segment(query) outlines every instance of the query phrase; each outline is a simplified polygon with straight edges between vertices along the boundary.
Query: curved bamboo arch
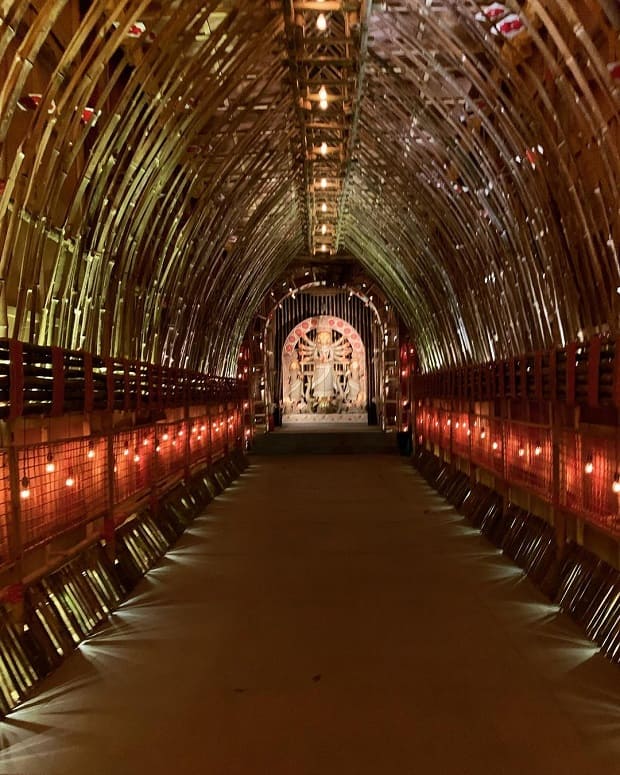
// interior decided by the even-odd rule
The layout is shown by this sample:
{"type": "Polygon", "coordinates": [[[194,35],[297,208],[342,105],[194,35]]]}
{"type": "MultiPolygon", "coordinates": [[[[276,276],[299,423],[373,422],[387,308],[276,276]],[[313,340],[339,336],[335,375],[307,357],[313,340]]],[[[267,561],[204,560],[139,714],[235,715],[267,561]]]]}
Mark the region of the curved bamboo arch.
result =
{"type": "MultiPolygon", "coordinates": [[[[0,335],[231,374],[243,335],[275,279],[317,243],[317,194],[311,176],[320,132],[300,131],[315,114],[316,73],[337,72],[337,44],[314,30],[316,10],[307,0],[243,2],[239,0],[93,0],[82,14],[78,0],[42,0],[37,10],[20,0],[5,0],[0,6],[0,335]]],[[[388,297],[415,338],[422,368],[428,370],[556,345],[597,332],[618,333],[619,307],[620,49],[617,20],[606,1],[506,2],[499,22],[481,0],[395,0],[383,5],[351,0],[352,12],[329,0],[329,15],[351,64],[346,86],[329,84],[333,101],[325,115],[348,121],[343,130],[325,129],[339,150],[330,163],[343,182],[329,203],[335,255],[353,255],[388,297]],[[503,32],[501,18],[516,19],[517,29],[503,32]]]]}

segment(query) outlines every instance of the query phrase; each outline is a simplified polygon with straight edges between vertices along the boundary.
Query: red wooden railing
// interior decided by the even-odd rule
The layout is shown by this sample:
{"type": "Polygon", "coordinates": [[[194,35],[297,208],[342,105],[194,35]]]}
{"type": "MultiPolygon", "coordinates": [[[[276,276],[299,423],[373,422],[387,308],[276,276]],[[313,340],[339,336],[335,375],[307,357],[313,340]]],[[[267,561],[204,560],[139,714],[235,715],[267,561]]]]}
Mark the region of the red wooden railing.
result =
{"type": "Polygon", "coordinates": [[[58,416],[72,412],[89,412],[106,410],[148,412],[156,413],[168,408],[242,397],[247,394],[247,374],[239,379],[224,378],[200,373],[125,359],[104,358],[84,352],[29,344],[14,340],[0,339],[0,418],[15,418],[23,416],[58,416]]]}
{"type": "MultiPolygon", "coordinates": [[[[616,352],[620,353],[620,339],[599,335],[584,343],[572,343],[561,349],[524,354],[505,360],[481,364],[475,364],[413,376],[413,390],[417,398],[449,399],[475,401],[485,401],[501,398],[556,402],[593,408],[606,406],[620,408],[620,358],[616,358],[616,352]]],[[[401,352],[401,373],[406,374],[408,365],[401,352]]]]}

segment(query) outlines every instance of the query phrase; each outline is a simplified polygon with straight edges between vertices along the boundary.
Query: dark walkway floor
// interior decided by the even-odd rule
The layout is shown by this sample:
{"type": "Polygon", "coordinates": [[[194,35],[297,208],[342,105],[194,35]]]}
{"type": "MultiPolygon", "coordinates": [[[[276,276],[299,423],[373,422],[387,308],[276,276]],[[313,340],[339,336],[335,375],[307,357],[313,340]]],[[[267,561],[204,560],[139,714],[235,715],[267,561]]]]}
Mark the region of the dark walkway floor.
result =
{"type": "Polygon", "coordinates": [[[517,570],[426,487],[403,457],[384,455],[327,455],[287,457],[254,457],[250,470],[213,504],[117,614],[107,630],[92,638],[44,685],[44,692],[2,723],[1,775],[119,775],[208,773],[212,775],[406,775],[411,774],[584,775],[620,773],[620,670],[605,661],[571,622],[552,608],[517,570]]]}

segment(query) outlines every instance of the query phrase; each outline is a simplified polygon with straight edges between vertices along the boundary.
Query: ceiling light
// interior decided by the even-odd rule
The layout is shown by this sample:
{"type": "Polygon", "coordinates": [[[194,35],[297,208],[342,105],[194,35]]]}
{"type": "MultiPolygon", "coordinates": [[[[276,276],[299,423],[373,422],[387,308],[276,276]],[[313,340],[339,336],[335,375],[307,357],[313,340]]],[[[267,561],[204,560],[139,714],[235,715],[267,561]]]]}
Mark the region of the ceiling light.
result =
{"type": "Polygon", "coordinates": [[[319,99],[319,100],[324,101],[322,100],[327,100],[327,92],[325,86],[321,86],[321,87],[318,93],[319,99]]]}
{"type": "Polygon", "coordinates": [[[325,224],[324,223],[321,227],[321,232],[324,236],[327,232],[327,225],[325,224]]]}
{"type": "Polygon", "coordinates": [[[320,108],[323,110],[327,110],[328,106],[328,103],[326,99],[321,99],[319,103],[320,108]]]}
{"type": "Polygon", "coordinates": [[[319,31],[323,32],[326,30],[327,26],[327,21],[325,15],[321,12],[317,18],[316,25],[319,30],[319,31]]]}
{"type": "Polygon", "coordinates": [[[327,187],[327,179],[325,178],[321,178],[320,183],[321,188],[324,189],[327,187]]]}
{"type": "Polygon", "coordinates": [[[321,208],[321,212],[326,213],[327,211],[327,205],[326,203],[322,203],[321,208]]]}
{"type": "Polygon", "coordinates": [[[321,155],[325,156],[326,154],[327,156],[328,148],[327,144],[325,141],[321,143],[320,150],[321,155]]]}

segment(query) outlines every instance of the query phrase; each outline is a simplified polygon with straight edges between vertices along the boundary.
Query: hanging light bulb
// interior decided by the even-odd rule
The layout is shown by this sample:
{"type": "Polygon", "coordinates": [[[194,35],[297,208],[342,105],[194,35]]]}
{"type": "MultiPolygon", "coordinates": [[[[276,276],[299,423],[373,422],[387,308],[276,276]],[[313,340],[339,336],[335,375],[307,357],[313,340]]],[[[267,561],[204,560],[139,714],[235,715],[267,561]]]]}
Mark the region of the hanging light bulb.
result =
{"type": "Polygon", "coordinates": [[[324,189],[327,187],[327,179],[323,177],[322,179],[321,177],[320,184],[321,188],[324,189]]]}
{"type": "Polygon", "coordinates": [[[325,86],[321,86],[321,87],[318,93],[319,99],[320,100],[322,101],[327,100],[327,92],[325,86]]]}
{"type": "Polygon", "coordinates": [[[149,439],[145,437],[143,440],[143,446],[148,446],[149,442],[149,439]]]}
{"type": "Polygon", "coordinates": [[[324,202],[321,206],[321,212],[326,213],[327,211],[327,204],[325,203],[324,202]]]}
{"type": "Polygon", "coordinates": [[[95,456],[94,442],[91,440],[89,443],[88,449],[87,456],[89,459],[93,459],[95,456]]]}
{"type": "Polygon", "coordinates": [[[592,474],[594,466],[593,467],[592,453],[588,454],[584,468],[585,473],[589,475],[592,474]]]}
{"type": "Polygon", "coordinates": [[[612,485],[612,489],[615,494],[620,494],[620,472],[616,471],[612,485]]]}
{"type": "Polygon", "coordinates": [[[181,437],[185,434],[184,433],[183,429],[179,429],[178,434],[179,437],[181,437]]]}
{"type": "Polygon", "coordinates": [[[320,147],[320,151],[321,155],[326,156],[328,151],[328,147],[326,142],[324,141],[323,140],[320,147]]]}
{"type": "Polygon", "coordinates": [[[162,440],[164,441],[168,441],[169,437],[169,435],[167,431],[165,431],[162,436],[162,440]]]}
{"type": "Polygon", "coordinates": [[[158,438],[156,436],[155,440],[155,444],[154,449],[156,453],[159,453],[160,451],[160,443],[158,438]]]}
{"type": "Polygon", "coordinates": [[[540,443],[541,442],[537,442],[534,450],[534,454],[539,457],[542,453],[542,447],[540,443]]]}
{"type": "Polygon", "coordinates": [[[327,232],[327,225],[325,224],[324,223],[321,227],[321,232],[324,236],[327,232]]]}
{"type": "Polygon", "coordinates": [[[325,14],[321,13],[317,16],[316,25],[319,31],[324,32],[327,28],[327,20],[325,14]]]}
{"type": "Polygon", "coordinates": [[[140,456],[138,450],[138,448],[135,449],[135,450],[133,459],[135,463],[138,463],[140,460],[140,456]]]}
{"type": "Polygon", "coordinates": [[[124,456],[128,456],[129,454],[129,446],[128,442],[125,442],[123,453],[124,456]]]}
{"type": "Polygon", "coordinates": [[[499,447],[499,445],[497,441],[494,441],[492,444],[492,448],[495,452],[499,447]]]}
{"type": "Polygon", "coordinates": [[[53,473],[55,470],[55,464],[53,458],[52,452],[48,452],[47,457],[46,468],[46,472],[49,473],[53,473]]]}
{"type": "Polygon", "coordinates": [[[75,483],[75,479],[73,474],[73,470],[70,466],[68,473],[65,483],[67,487],[73,487],[75,483]]]}
{"type": "Polygon", "coordinates": [[[486,430],[483,428],[482,428],[480,433],[480,437],[483,441],[486,437],[486,430]]]}
{"type": "Polygon", "coordinates": [[[525,454],[525,450],[523,446],[520,446],[518,450],[518,455],[519,457],[523,457],[525,454]]]}
{"type": "Polygon", "coordinates": [[[30,496],[29,478],[26,476],[24,476],[21,481],[20,498],[25,500],[29,498],[30,496]]]}

